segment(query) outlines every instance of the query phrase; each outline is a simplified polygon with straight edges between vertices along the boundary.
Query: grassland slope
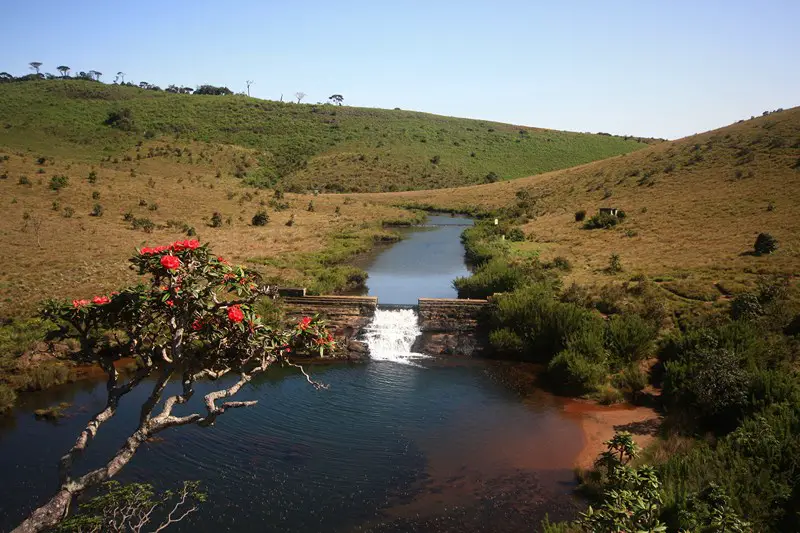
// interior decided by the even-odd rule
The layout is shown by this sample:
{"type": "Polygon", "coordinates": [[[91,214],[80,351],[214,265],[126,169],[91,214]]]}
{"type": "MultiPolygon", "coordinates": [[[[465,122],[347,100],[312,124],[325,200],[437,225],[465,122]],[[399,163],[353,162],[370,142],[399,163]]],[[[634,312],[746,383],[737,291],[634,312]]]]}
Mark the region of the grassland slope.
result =
{"type": "Polygon", "coordinates": [[[185,95],[87,81],[59,80],[0,83],[0,145],[15,150],[32,150],[44,156],[58,156],[86,162],[112,161],[134,156],[133,149],[140,143],[167,141],[180,148],[195,142],[239,147],[249,153],[250,165],[218,163],[217,170],[269,187],[278,184],[291,191],[317,190],[330,192],[389,191],[452,187],[484,182],[488,176],[499,181],[568,167],[641,149],[648,140],[599,134],[573,133],[405,111],[326,105],[292,104],[238,96],[185,95]],[[124,118],[107,125],[110,113],[125,113],[124,118]]]}
{"type": "Polygon", "coordinates": [[[573,264],[572,280],[604,283],[614,279],[607,272],[610,254],[618,254],[628,275],[643,273],[660,280],[676,297],[710,303],[748,286],[758,274],[800,274],[800,108],[792,108],[632,153],[572,168],[506,182],[438,191],[421,191],[383,195],[363,195],[365,199],[393,204],[428,205],[471,211],[505,207],[526,212],[530,219],[523,227],[528,240],[511,245],[522,255],[539,254],[545,261],[561,255],[573,264]],[[622,209],[628,214],[624,222],[609,230],[588,230],[575,220],[575,212],[585,210],[590,218],[601,206],[622,209]],[[760,232],[771,233],[781,244],[777,252],[762,257],[752,255],[754,241],[760,232]]]}

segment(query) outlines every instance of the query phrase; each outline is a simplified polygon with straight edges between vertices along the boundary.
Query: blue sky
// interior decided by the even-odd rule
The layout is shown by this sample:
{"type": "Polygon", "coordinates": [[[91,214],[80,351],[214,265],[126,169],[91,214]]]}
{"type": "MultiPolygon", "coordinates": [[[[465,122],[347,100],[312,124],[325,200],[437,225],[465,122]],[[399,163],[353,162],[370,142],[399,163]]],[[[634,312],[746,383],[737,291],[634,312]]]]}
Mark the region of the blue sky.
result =
{"type": "Polygon", "coordinates": [[[0,70],[22,75],[30,61],[43,61],[43,71],[56,73],[57,65],[103,72],[107,82],[121,69],[129,80],[195,86],[206,82],[243,92],[246,79],[254,80],[251,95],[269,99],[288,98],[299,90],[308,93],[305,102],[322,101],[339,92],[350,105],[407,109],[559,129],[675,138],[722,126],[774,108],[800,106],[800,0],[710,1],[406,1],[277,1],[139,0],[135,2],[100,0],[4,0],[0,9],[4,23],[0,38],[0,70]]]}

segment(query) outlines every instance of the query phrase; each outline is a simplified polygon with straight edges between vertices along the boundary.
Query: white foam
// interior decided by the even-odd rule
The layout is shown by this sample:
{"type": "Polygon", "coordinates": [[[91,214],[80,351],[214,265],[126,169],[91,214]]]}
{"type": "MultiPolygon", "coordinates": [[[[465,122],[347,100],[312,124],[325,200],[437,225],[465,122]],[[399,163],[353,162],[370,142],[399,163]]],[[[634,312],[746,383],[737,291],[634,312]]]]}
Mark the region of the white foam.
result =
{"type": "Polygon", "coordinates": [[[388,361],[404,364],[415,365],[414,360],[429,357],[423,354],[417,353],[411,351],[414,342],[421,333],[418,322],[418,317],[415,309],[377,309],[370,325],[365,328],[365,338],[370,350],[370,356],[373,360],[388,361]]]}

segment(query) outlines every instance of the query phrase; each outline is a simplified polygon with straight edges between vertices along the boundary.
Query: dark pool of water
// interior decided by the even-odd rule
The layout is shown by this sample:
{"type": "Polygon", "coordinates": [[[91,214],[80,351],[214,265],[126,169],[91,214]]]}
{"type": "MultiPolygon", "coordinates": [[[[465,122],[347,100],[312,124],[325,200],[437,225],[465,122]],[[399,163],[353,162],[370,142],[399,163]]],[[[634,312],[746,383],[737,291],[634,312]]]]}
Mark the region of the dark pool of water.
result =
{"type": "Polygon", "coordinates": [[[377,296],[380,304],[416,304],[419,297],[442,298],[456,298],[457,294],[451,283],[455,278],[469,275],[464,259],[464,250],[459,238],[465,227],[472,224],[472,219],[447,215],[429,215],[424,226],[398,229],[405,239],[386,248],[382,248],[359,259],[356,264],[368,272],[367,290],[362,293],[377,296]]]}
{"type": "MultiPolygon", "coordinates": [[[[548,511],[551,517],[574,515],[571,464],[583,443],[578,421],[565,417],[558,400],[541,392],[524,398],[505,384],[500,366],[491,362],[430,360],[420,367],[383,362],[349,366],[313,367],[313,374],[331,387],[317,392],[295,373],[277,369],[239,393],[242,398],[260,400],[256,407],[226,413],[213,428],[186,427],[170,430],[142,448],[117,478],[121,481],[149,481],[163,488],[178,486],[183,480],[201,480],[210,498],[192,520],[175,526],[174,531],[443,531],[481,531],[497,520],[491,531],[526,529],[548,511]]],[[[105,400],[104,384],[86,382],[31,395],[0,428],[0,530],[8,530],[56,488],[56,464],[91,414],[101,408],[105,400]],[[33,419],[32,409],[59,401],[73,402],[65,418],[55,424],[33,419]]],[[[119,447],[133,427],[147,387],[143,387],[126,397],[115,419],[104,426],[81,465],[90,469],[119,447]]]]}

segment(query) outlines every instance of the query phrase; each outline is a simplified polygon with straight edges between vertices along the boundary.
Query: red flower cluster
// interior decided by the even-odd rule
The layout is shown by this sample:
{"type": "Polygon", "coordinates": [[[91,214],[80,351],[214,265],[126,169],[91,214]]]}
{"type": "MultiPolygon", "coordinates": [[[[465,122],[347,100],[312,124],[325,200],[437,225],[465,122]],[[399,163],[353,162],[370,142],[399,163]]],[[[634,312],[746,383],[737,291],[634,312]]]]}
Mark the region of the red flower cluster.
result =
{"type": "Polygon", "coordinates": [[[100,305],[106,304],[110,302],[111,301],[109,297],[105,296],[96,296],[92,299],[92,303],[100,305]]]}
{"type": "Polygon", "coordinates": [[[227,313],[228,317],[232,322],[237,323],[241,322],[244,318],[244,314],[239,305],[235,305],[228,308],[228,312],[227,313]]]}
{"type": "Polygon", "coordinates": [[[298,325],[301,330],[306,330],[310,325],[312,321],[313,320],[309,317],[305,316],[301,320],[298,325]]]}
{"type": "Polygon", "coordinates": [[[194,250],[200,246],[199,240],[184,240],[182,241],[177,241],[171,244],[170,248],[175,251],[190,250],[194,250]]]}
{"type": "Polygon", "coordinates": [[[85,299],[77,300],[77,299],[72,301],[72,304],[74,308],[78,309],[87,305],[91,303],[90,300],[85,299]]]}
{"type": "Polygon", "coordinates": [[[177,241],[169,245],[154,247],[144,247],[140,249],[140,255],[150,255],[162,253],[166,251],[173,251],[194,250],[200,246],[199,240],[184,240],[182,241],[177,241]]]}
{"type": "Polygon", "coordinates": [[[203,326],[203,322],[199,319],[196,319],[192,324],[191,326],[192,330],[197,331],[201,330],[203,326]]]}
{"type": "Polygon", "coordinates": [[[164,255],[160,261],[161,265],[170,270],[174,270],[179,268],[181,263],[179,259],[175,256],[171,255],[164,255]]]}
{"type": "Polygon", "coordinates": [[[166,305],[170,307],[174,307],[174,301],[172,300],[167,300],[165,303],[166,305]]]}

